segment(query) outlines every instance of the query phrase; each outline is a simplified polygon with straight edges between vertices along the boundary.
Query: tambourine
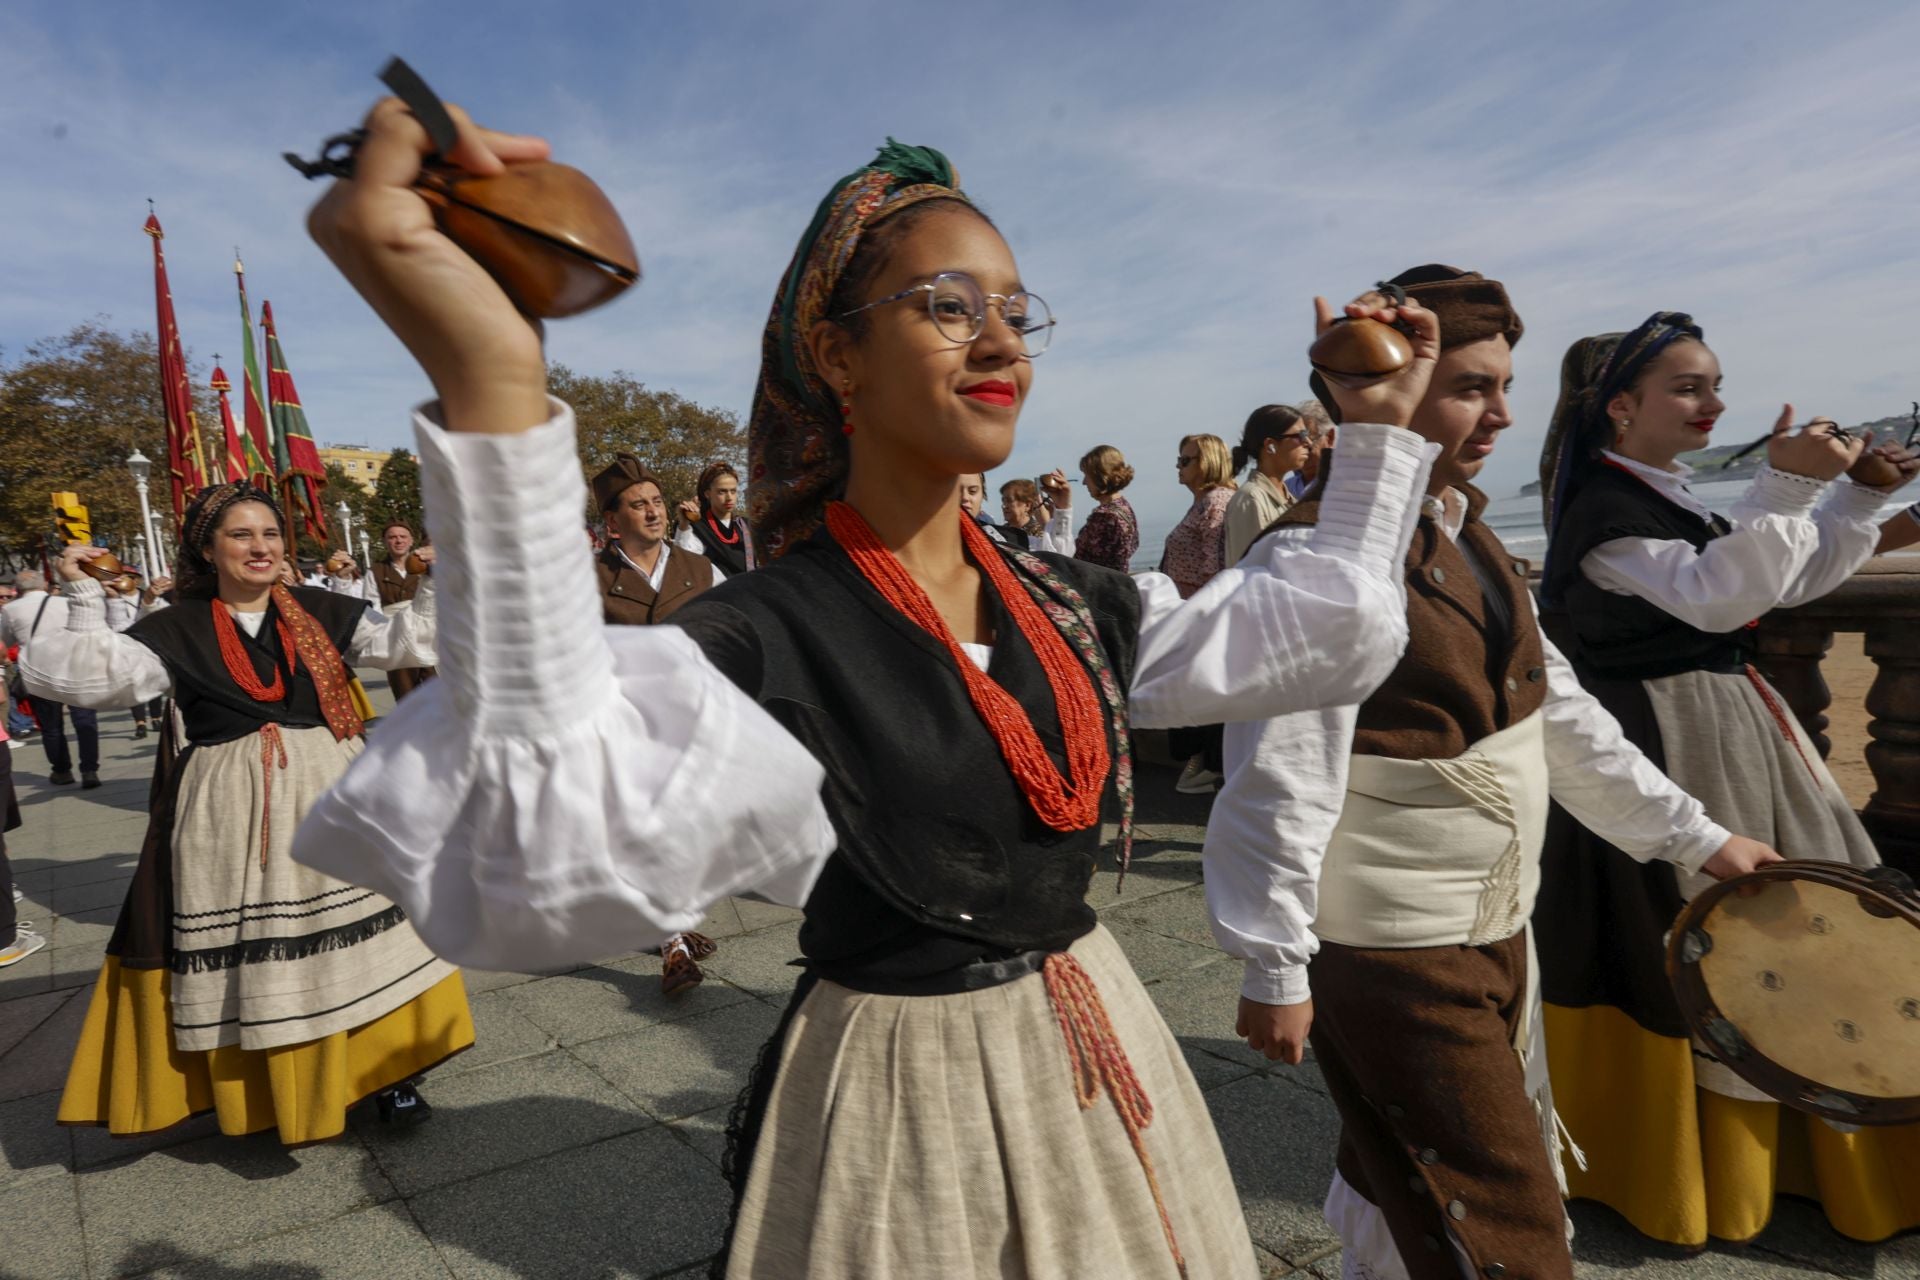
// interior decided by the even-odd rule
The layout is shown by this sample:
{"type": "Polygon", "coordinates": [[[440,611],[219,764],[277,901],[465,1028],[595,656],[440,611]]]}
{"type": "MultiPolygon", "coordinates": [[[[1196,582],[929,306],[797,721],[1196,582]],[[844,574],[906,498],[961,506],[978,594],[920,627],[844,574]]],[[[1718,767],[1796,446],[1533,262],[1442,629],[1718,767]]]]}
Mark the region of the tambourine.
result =
{"type": "MultiPolygon", "coordinates": [[[[640,262],[626,227],[604,192],[582,172],[565,165],[548,162],[509,165],[504,173],[490,177],[472,176],[440,161],[457,143],[457,130],[442,101],[404,61],[394,57],[380,76],[425,128],[436,151],[415,185],[432,207],[437,226],[490,274],[522,313],[550,320],[579,314],[607,303],[640,279],[640,262]]],[[[317,159],[309,161],[289,152],[283,157],[306,177],[351,177],[364,129],[328,138],[317,159]]]]}
{"type": "MultiPolygon", "coordinates": [[[[1340,316],[1311,345],[1308,354],[1312,368],[1328,381],[1344,388],[1357,387],[1405,368],[1413,358],[1413,347],[1405,330],[1371,318],[1340,316]]],[[[1375,287],[1389,299],[1390,305],[1398,306],[1408,300],[1404,288],[1383,281],[1375,287]]]]}
{"type": "Polygon", "coordinates": [[[1862,869],[1838,863],[1793,860],[1712,885],[1692,900],[1677,918],[1668,940],[1667,972],[1689,1028],[1723,1064],[1751,1085],[1781,1102],[1826,1119],[1853,1125],[1893,1125],[1920,1121],[1920,899],[1910,878],[1893,867],[1862,869]]]}

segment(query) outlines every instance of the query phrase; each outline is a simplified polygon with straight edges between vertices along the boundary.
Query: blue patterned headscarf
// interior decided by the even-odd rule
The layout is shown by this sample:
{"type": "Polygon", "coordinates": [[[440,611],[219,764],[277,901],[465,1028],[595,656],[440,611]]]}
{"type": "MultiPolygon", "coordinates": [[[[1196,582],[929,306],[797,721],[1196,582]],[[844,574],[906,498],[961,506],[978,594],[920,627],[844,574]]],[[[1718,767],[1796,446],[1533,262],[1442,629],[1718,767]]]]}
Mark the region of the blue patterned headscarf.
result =
{"type": "Polygon", "coordinates": [[[1686,313],[1660,310],[1631,332],[1602,334],[1579,339],[1569,349],[1563,361],[1560,391],[1541,456],[1540,479],[1548,548],[1542,583],[1551,579],[1552,542],[1559,520],[1602,451],[1612,443],[1613,432],[1605,406],[1619,393],[1633,386],[1653,361],[1674,342],[1685,337],[1703,341],[1703,329],[1686,313]]]}

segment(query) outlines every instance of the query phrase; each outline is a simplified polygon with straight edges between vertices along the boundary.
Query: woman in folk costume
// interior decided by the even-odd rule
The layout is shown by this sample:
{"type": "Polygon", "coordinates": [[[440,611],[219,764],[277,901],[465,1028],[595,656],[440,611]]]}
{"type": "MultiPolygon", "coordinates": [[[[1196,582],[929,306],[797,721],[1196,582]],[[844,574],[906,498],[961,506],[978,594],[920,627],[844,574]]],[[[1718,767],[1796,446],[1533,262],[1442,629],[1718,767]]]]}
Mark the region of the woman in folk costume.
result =
{"type": "Polygon", "coordinates": [[[674,545],[705,556],[720,573],[721,578],[735,577],[756,567],[757,557],[753,531],[738,508],[742,495],[737,471],[726,462],[715,462],[703,469],[697,481],[697,502],[682,502],[678,511],[684,523],[674,539],[674,545]]]}
{"type": "MultiPolygon", "coordinates": [[[[1392,427],[1354,427],[1312,551],[1249,563],[1182,603],[1172,585],[994,544],[959,511],[958,481],[1007,457],[1048,312],[1022,285],[1009,248],[936,151],[891,143],[823,199],[778,287],[750,426],[750,488],[763,567],[714,588],[659,628],[602,627],[578,533],[550,516],[581,501],[572,410],[548,398],[538,335],[476,264],[439,233],[411,184],[430,145],[417,122],[391,101],[373,109],[353,180],[338,182],[309,220],[321,245],[422,360],[441,397],[416,416],[428,515],[440,549],[442,679],[309,816],[296,856],[391,888],[429,939],[463,960],[550,966],[690,928],[718,896],[746,891],[804,907],[802,977],[733,1127],[729,1162],[739,1198],[725,1274],[736,1277],[1253,1277],[1257,1266],[1221,1150],[1180,1050],[1085,898],[1106,820],[1130,837],[1129,725],[1206,721],[1354,696],[1391,667],[1403,614],[1393,579],[1427,461],[1421,442],[1392,427]],[[1310,652],[1291,643],[1306,615],[1333,640],[1310,652]]],[[[479,131],[463,119],[455,161],[482,173],[546,155],[544,142],[479,131]]]]}
{"type": "Polygon", "coordinates": [[[58,1115],[62,1123],[104,1125],[117,1136],[151,1132],[211,1109],[228,1135],[276,1128],[288,1145],[326,1139],[342,1133],[347,1108],[376,1094],[383,1119],[411,1122],[428,1116],[414,1077],[472,1043],[474,1033],[459,973],[428,950],[392,901],[296,864],[288,853],[300,819],[364,747],[345,662],[383,668],[432,665],[433,589],[424,587],[410,612],[390,620],[370,611],[365,601],[281,581],[285,523],[269,495],[243,483],[204,489],[187,510],[178,555],[179,599],[118,633],[106,627],[101,586],[79,568],[94,548],[70,547],[59,565],[71,603],[66,631],[37,641],[25,672],[30,686],[73,705],[116,707],[172,694],[187,740],[156,773],[149,831],[84,1022],[58,1115]]]}
{"type": "MultiPolygon", "coordinates": [[[[1543,581],[1543,603],[1564,613],[1568,655],[1584,685],[1619,719],[1628,736],[1725,827],[1774,845],[1784,856],[1872,865],[1879,860],[1866,833],[1784,700],[1755,667],[1754,619],[1830,592],[1872,554],[1881,505],[1920,465],[1895,444],[1874,450],[1896,464],[1901,479],[1886,490],[1861,484],[1864,447],[1819,422],[1794,433],[1790,405],[1776,422],[1766,465],[1727,518],[1713,513],[1690,491],[1680,454],[1703,447],[1722,412],[1719,363],[1688,315],[1662,311],[1631,332],[1582,339],[1569,350],[1541,469],[1551,539],[1543,581]]],[[[1707,881],[1629,859],[1556,810],[1549,827],[1537,921],[1554,1094],[1563,1118],[1586,1152],[1587,1171],[1571,1173],[1572,1194],[1608,1203],[1647,1235],[1681,1245],[1752,1238],[1767,1225],[1776,1192],[1815,1198],[1840,1232],[1871,1241],[1920,1224],[1920,1129],[1894,1128],[1845,1133],[1763,1097],[1690,1040],[1663,969],[1664,936],[1684,903],[1707,881]]]]}

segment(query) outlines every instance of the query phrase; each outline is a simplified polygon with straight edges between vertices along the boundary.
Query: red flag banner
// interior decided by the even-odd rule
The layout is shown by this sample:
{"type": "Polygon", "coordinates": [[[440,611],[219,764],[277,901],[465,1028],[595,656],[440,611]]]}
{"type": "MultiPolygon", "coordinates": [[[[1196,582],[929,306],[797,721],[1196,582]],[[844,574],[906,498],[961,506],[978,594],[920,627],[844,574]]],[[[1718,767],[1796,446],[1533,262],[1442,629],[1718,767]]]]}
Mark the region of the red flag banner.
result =
{"type": "Polygon", "coordinates": [[[199,428],[193,409],[186,362],[177,325],[161,241],[165,238],[156,214],[150,214],[143,228],[153,241],[157,314],[158,359],[162,399],[167,425],[167,457],[172,507],[176,520],[182,519],[187,500],[206,483],[199,428]]]}
{"type": "Polygon", "coordinates": [[[247,480],[249,475],[249,463],[232,413],[229,396],[232,385],[221,367],[217,357],[210,384],[217,394],[225,445],[225,468],[227,481],[237,483],[247,480]]]}
{"type": "Polygon", "coordinates": [[[280,480],[286,484],[289,500],[301,509],[308,530],[323,541],[329,538],[321,494],[326,476],[278,338],[270,302],[263,302],[262,319],[267,344],[269,417],[279,453],[280,480]]]}
{"type": "Polygon", "coordinates": [[[272,441],[264,396],[265,386],[258,359],[251,314],[244,281],[244,267],[236,251],[235,271],[243,320],[243,408],[245,432],[242,442],[247,451],[249,478],[256,486],[269,491],[274,489],[276,474],[276,450],[272,441]]]}

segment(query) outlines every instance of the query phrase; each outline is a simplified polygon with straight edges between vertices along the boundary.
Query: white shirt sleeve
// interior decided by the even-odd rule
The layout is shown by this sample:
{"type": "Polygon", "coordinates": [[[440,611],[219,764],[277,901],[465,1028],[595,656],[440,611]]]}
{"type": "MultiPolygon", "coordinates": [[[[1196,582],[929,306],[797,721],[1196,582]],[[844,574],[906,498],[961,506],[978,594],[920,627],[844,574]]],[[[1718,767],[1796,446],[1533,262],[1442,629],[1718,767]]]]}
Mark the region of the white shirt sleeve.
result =
{"type": "Polygon", "coordinates": [[[686,551],[703,554],[705,549],[699,539],[692,531],[690,526],[683,524],[672,538],[672,545],[686,551]]]}
{"type": "Polygon", "coordinates": [[[431,948],[456,964],[537,972],[648,946],[694,926],[717,899],[749,891],[782,904],[802,905],[835,842],[819,793],[824,770],[799,743],[716,669],[681,628],[604,626],[588,545],[570,518],[586,501],[571,410],[554,400],[549,421],[515,435],[452,434],[435,425],[433,405],[415,417],[427,520],[436,546],[437,654],[441,676],[401,702],[340,781],[319,799],[295,836],[295,860],[395,899],[431,948]]]}
{"type": "Polygon", "coordinates": [[[1162,728],[1264,719],[1289,712],[1361,702],[1389,675],[1408,643],[1402,566],[1437,448],[1406,429],[1351,423],[1342,428],[1338,458],[1311,534],[1304,539],[1263,538],[1237,566],[1225,569],[1184,602],[1170,578],[1154,572],[1136,575],[1142,598],[1142,629],[1131,698],[1131,721],[1140,728],[1162,728]]]}
{"type": "Polygon", "coordinates": [[[1616,539],[1597,546],[1581,560],[1582,573],[1606,591],[1645,598],[1682,621],[1709,632],[1730,632],[1778,607],[1806,602],[1832,590],[1870,556],[1878,534],[1873,522],[1887,496],[1843,480],[1816,513],[1825,483],[1764,467],[1729,516],[1736,528],[1698,550],[1681,540],[1638,537],[1616,539]]]}
{"type": "Polygon", "coordinates": [[[1357,704],[1284,715],[1263,721],[1225,725],[1223,748],[1225,780],[1211,811],[1204,848],[1205,890],[1214,936],[1224,952],[1245,960],[1242,996],[1269,1005],[1297,1004],[1310,997],[1307,966],[1319,943],[1311,928],[1317,912],[1318,881],[1328,842],[1344,805],[1357,704]]]}
{"type": "Polygon", "coordinates": [[[1625,737],[1615,717],[1582,687],[1565,656],[1543,635],[1548,685],[1543,711],[1550,794],[1582,825],[1638,861],[1664,860],[1693,873],[1729,839],[1731,832],[1710,819],[1699,801],[1682,790],[1625,737]]]}
{"type": "Polygon", "coordinates": [[[424,579],[407,609],[388,615],[374,606],[365,611],[356,627],[346,658],[349,665],[385,670],[435,666],[437,661],[434,645],[437,616],[434,582],[431,577],[424,579]]]}
{"type": "Polygon", "coordinates": [[[1074,555],[1074,536],[1072,530],[1072,517],[1073,511],[1071,507],[1054,510],[1054,514],[1042,531],[1032,536],[1029,549],[1069,556],[1074,555]]]}
{"type": "Polygon", "coordinates": [[[20,671],[29,694],[70,705],[100,709],[115,709],[151,700],[171,692],[171,675],[161,658],[144,644],[107,627],[104,589],[91,578],[65,584],[67,604],[65,629],[53,630],[43,626],[21,653],[20,671]]]}

